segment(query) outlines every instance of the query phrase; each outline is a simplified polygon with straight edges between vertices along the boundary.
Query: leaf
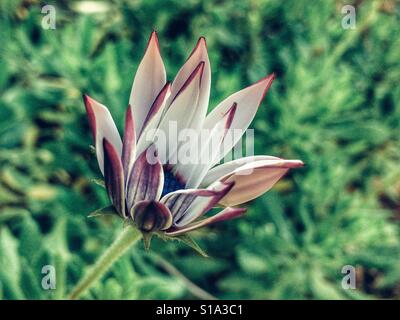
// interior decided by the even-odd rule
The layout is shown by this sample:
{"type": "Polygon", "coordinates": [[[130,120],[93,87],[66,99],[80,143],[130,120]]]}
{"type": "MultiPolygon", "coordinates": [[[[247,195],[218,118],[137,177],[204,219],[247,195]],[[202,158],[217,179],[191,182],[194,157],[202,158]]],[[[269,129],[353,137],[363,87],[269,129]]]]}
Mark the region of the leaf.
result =
{"type": "Polygon", "coordinates": [[[22,260],[22,269],[23,269],[21,277],[21,287],[27,299],[39,299],[43,297],[44,290],[41,286],[41,279],[40,274],[41,276],[40,270],[35,270],[32,265],[28,260],[23,257],[22,260]]]}
{"type": "Polygon", "coordinates": [[[24,295],[19,285],[20,281],[20,277],[21,271],[20,261],[17,248],[18,247],[17,240],[11,233],[8,229],[2,228],[0,231],[0,271],[0,279],[3,284],[3,289],[7,299],[23,299],[24,295]]]}
{"type": "Polygon", "coordinates": [[[24,257],[28,261],[32,264],[32,263],[36,262],[37,257],[41,255],[42,251],[42,243],[43,239],[38,226],[36,222],[28,215],[22,222],[21,227],[21,232],[19,236],[19,251],[20,255],[24,257]]]}
{"type": "Polygon", "coordinates": [[[0,215],[0,224],[7,222],[10,220],[14,219],[21,218],[30,214],[29,211],[23,208],[18,208],[8,207],[4,207],[6,208],[2,208],[2,211],[0,215]]]}

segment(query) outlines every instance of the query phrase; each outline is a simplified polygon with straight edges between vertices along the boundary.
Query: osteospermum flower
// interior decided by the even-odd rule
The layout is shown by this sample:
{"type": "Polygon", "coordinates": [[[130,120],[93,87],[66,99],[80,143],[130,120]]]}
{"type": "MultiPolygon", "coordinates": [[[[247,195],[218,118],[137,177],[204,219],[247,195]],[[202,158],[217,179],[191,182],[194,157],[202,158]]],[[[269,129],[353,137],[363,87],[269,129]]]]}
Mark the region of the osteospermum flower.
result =
{"type": "Polygon", "coordinates": [[[123,137],[122,140],[110,113],[105,106],[86,95],[84,99],[91,129],[93,134],[99,167],[104,176],[106,189],[116,211],[122,218],[133,223],[144,233],[161,232],[168,236],[176,236],[209,224],[241,216],[246,209],[234,207],[257,197],[267,191],[291,168],[304,165],[300,160],[286,160],[270,156],[259,156],[247,157],[216,165],[242,137],[237,136],[228,141],[224,139],[228,130],[241,129],[243,133],[252,121],[261,102],[274,78],[272,74],[225,99],[207,115],[210,92],[211,72],[205,39],[201,38],[172,83],[166,82],[166,73],[159,49],[157,35],[153,32],[149,40],[144,57],[137,70],[134,80],[127,110],[123,137]],[[200,162],[184,163],[178,157],[176,163],[170,160],[179,153],[182,146],[178,141],[158,142],[155,138],[157,132],[164,132],[167,137],[172,123],[176,123],[178,131],[189,128],[198,131],[205,129],[209,130],[210,136],[200,148],[200,153],[209,152],[211,141],[218,142],[212,149],[210,159],[207,163],[200,162]],[[217,205],[224,207],[220,212],[208,218],[204,218],[205,214],[217,205]],[[162,153],[164,158],[162,163],[159,157],[162,153]]]}

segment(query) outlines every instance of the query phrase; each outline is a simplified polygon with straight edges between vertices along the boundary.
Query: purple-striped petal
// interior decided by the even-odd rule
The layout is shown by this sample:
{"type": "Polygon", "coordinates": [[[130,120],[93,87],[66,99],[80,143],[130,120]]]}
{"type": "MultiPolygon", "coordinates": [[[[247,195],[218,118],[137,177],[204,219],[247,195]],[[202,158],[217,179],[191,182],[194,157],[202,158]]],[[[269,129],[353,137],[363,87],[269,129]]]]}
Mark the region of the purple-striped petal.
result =
{"type": "Polygon", "coordinates": [[[104,161],[103,142],[103,138],[106,138],[115,148],[119,156],[121,154],[122,146],[121,139],[116,126],[108,109],[103,105],[87,95],[83,95],[83,97],[89,121],[89,123],[92,133],[95,145],[96,150],[96,154],[99,166],[102,173],[104,176],[104,161]]]}
{"type": "Polygon", "coordinates": [[[127,188],[127,203],[128,209],[131,209],[135,203],[144,200],[158,200],[162,191],[164,179],[163,169],[154,146],[152,145],[143,152],[137,159],[134,164],[129,177],[127,188]]]}
{"type": "MultiPolygon", "coordinates": [[[[203,129],[211,129],[222,119],[233,103],[237,103],[237,111],[232,122],[231,127],[232,130],[242,130],[243,135],[252,121],[263,99],[271,85],[276,75],[272,74],[247,87],[233,94],[224,100],[208,114],[204,122],[203,129]]],[[[233,148],[240,139],[242,135],[235,135],[230,139],[229,144],[225,142],[221,148],[220,153],[213,164],[217,163],[221,159],[233,148]]]]}
{"type": "Polygon", "coordinates": [[[195,47],[186,62],[178,72],[172,84],[171,90],[171,94],[168,105],[174,100],[181,90],[187,80],[200,63],[203,62],[204,64],[202,77],[199,95],[198,104],[196,107],[196,117],[197,119],[194,125],[202,126],[208,107],[210,93],[211,81],[211,69],[207,49],[205,37],[200,37],[195,47]]]}
{"type": "MultiPolygon", "coordinates": [[[[178,132],[184,129],[191,128],[192,124],[196,122],[195,118],[204,68],[205,62],[200,62],[184,83],[172,101],[161,121],[158,130],[163,136],[169,137],[171,126],[175,126],[178,132]]],[[[167,145],[162,141],[156,143],[161,156],[166,156],[162,163],[169,163],[167,162],[177,163],[173,158],[176,154],[178,146],[178,142],[177,139],[171,139],[167,145]]]]}
{"type": "Polygon", "coordinates": [[[174,225],[178,226],[178,227],[186,225],[197,219],[205,214],[219,203],[230,191],[234,186],[234,182],[224,183],[217,182],[207,189],[212,190],[216,193],[214,196],[208,199],[200,198],[196,198],[181,216],[180,218],[174,219],[174,225]]]}
{"type": "Polygon", "coordinates": [[[174,217],[174,221],[180,218],[187,209],[193,202],[197,197],[206,198],[208,200],[216,195],[215,191],[204,189],[185,189],[181,190],[175,191],[164,196],[160,201],[165,204],[170,210],[174,217]]]}
{"type": "Polygon", "coordinates": [[[246,212],[246,208],[232,208],[228,207],[223,210],[217,214],[211,217],[192,223],[186,225],[182,227],[178,227],[174,226],[167,230],[166,234],[170,236],[177,236],[197,229],[215,223],[233,219],[242,216],[246,212]]]}
{"type": "Polygon", "coordinates": [[[163,204],[157,201],[149,200],[144,200],[146,201],[141,201],[135,204],[130,213],[133,220],[137,227],[142,231],[147,232],[151,232],[168,229],[172,224],[172,216],[170,210],[163,204]]]}
{"type": "Polygon", "coordinates": [[[233,186],[232,182],[227,184],[218,182],[213,186],[208,189],[189,189],[176,191],[166,195],[161,200],[170,210],[173,216],[174,224],[180,226],[188,223],[194,220],[204,214],[216,205],[229,191],[233,186]]]}
{"type": "Polygon", "coordinates": [[[104,159],[104,175],[107,192],[114,206],[119,214],[123,217],[125,217],[125,199],[124,176],[123,169],[120,157],[113,145],[105,138],[103,139],[104,159]]]}
{"type": "Polygon", "coordinates": [[[303,162],[299,160],[287,160],[281,159],[277,160],[265,160],[257,161],[246,164],[227,174],[218,180],[224,183],[235,182],[234,186],[226,196],[220,200],[220,204],[227,206],[233,206],[244,203],[256,198],[271,189],[286,173],[291,168],[295,168],[303,166],[303,162]]]}
{"type": "Polygon", "coordinates": [[[237,109],[237,104],[233,103],[224,116],[210,131],[209,135],[205,141],[200,138],[199,144],[200,148],[200,152],[197,161],[187,164],[179,163],[179,158],[176,170],[186,183],[186,188],[197,188],[200,184],[204,177],[215,162],[215,158],[218,157],[221,147],[224,143],[224,140],[230,128],[237,109]]]}
{"type": "Polygon", "coordinates": [[[154,101],[166,83],[166,74],[164,65],[161,56],[156,32],[152,32],[143,58],[138,67],[133,83],[129,103],[132,108],[136,126],[135,125],[137,137],[141,131],[146,118],[154,101]]]}
{"type": "MultiPolygon", "coordinates": [[[[166,100],[169,96],[171,92],[171,85],[168,81],[161,90],[154,101],[148,113],[147,114],[142,127],[139,137],[143,132],[152,120],[155,119],[158,114],[162,115],[163,108],[166,102],[166,100]]],[[[162,117],[158,117],[160,121],[160,119],[162,117]]]]}
{"type": "Polygon", "coordinates": [[[125,126],[123,140],[122,157],[122,161],[124,172],[125,182],[128,178],[133,165],[135,160],[136,148],[136,138],[134,122],[132,111],[129,105],[126,111],[125,126]]]}
{"type": "Polygon", "coordinates": [[[281,160],[277,157],[271,156],[257,155],[259,156],[250,156],[241,158],[218,165],[209,170],[206,175],[203,179],[200,186],[205,188],[226,175],[227,174],[232,172],[243,165],[257,161],[264,160],[281,160]]]}
{"type": "Polygon", "coordinates": [[[147,115],[143,125],[142,130],[138,138],[137,147],[137,154],[140,154],[146,149],[154,142],[156,130],[158,127],[162,118],[163,112],[165,109],[167,99],[170,95],[170,91],[171,85],[167,82],[155,100],[147,115]]]}

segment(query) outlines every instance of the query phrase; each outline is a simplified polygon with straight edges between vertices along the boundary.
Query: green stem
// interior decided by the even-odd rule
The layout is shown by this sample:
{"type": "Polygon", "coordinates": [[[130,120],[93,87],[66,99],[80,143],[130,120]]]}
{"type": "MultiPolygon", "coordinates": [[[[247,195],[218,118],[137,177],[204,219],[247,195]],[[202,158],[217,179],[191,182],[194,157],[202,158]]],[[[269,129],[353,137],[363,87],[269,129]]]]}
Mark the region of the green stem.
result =
{"type": "Polygon", "coordinates": [[[82,278],[69,295],[68,299],[73,300],[77,299],[98,280],[105,274],[117,259],[121,256],[134,244],[141,238],[141,233],[135,227],[127,226],[117,238],[114,242],[103,254],[84,277],[82,278]]]}

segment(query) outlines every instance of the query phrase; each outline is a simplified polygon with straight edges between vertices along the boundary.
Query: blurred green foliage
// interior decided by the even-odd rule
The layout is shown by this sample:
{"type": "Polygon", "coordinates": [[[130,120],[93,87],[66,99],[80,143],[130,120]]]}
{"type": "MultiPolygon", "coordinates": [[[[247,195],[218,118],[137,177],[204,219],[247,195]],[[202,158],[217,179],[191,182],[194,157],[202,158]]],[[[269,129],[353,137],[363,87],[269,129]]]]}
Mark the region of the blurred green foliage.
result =
{"type": "Polygon", "coordinates": [[[154,241],[150,253],[139,246],[130,251],[85,298],[124,299],[171,299],[200,297],[187,278],[217,298],[297,299],[400,298],[400,247],[399,230],[400,208],[400,86],[400,43],[399,4],[396,0],[376,1],[220,1],[182,0],[110,1],[106,3],[77,1],[47,1],[57,8],[56,30],[46,30],[41,27],[43,2],[33,0],[0,0],[0,299],[59,299],[64,297],[84,272],[112,241],[121,229],[121,223],[110,218],[86,219],[90,212],[109,203],[104,189],[91,181],[100,176],[95,157],[90,150],[91,138],[81,96],[84,91],[106,104],[121,126],[133,77],[151,31],[157,29],[169,79],[173,78],[199,36],[204,35],[207,39],[213,73],[211,108],[223,98],[273,71],[277,77],[254,122],[256,153],[303,159],[306,168],[294,170],[270,192],[249,204],[250,210],[245,218],[217,225],[192,234],[212,258],[203,258],[180,244],[154,241]],[[57,269],[57,289],[46,291],[41,288],[42,266],[52,264],[57,269]],[[344,265],[354,265],[357,270],[357,290],[343,290],[341,269],[344,265]],[[352,2],[356,7],[357,29],[343,29],[341,7],[352,2]]]}

